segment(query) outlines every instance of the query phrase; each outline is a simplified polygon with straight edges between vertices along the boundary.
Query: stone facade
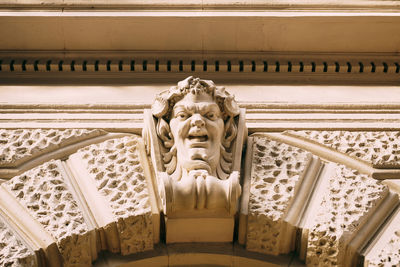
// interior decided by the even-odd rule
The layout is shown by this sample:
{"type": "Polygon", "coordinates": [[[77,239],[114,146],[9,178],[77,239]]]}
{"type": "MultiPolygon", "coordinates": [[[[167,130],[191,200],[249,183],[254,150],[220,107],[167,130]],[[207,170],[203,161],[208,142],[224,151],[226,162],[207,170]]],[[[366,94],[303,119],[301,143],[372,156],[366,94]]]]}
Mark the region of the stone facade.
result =
{"type": "Polygon", "coordinates": [[[121,254],[125,255],[139,252],[153,248],[153,230],[148,188],[142,165],[139,158],[137,145],[139,137],[134,136],[117,139],[112,139],[102,143],[89,146],[82,149],[77,152],[75,157],[84,164],[97,189],[101,196],[105,197],[110,206],[112,213],[115,217],[120,241],[120,250],[121,254]]]}
{"type": "MultiPolygon", "coordinates": [[[[399,202],[391,187],[351,168],[322,159],[318,172],[310,173],[313,168],[313,155],[292,142],[287,145],[279,135],[259,133],[251,136],[252,144],[248,149],[251,165],[244,168],[250,168],[248,209],[245,245],[246,250],[275,256],[305,249],[305,265],[310,266],[350,266],[364,258],[366,266],[383,266],[388,263],[398,264],[398,231],[397,227],[399,202]],[[378,221],[373,231],[369,231],[371,220],[378,221]],[[296,221],[290,218],[294,212],[299,215],[296,221]],[[314,222],[307,225],[306,220],[314,222]]],[[[1,185],[24,208],[25,212],[40,224],[43,230],[53,237],[64,266],[90,266],[103,249],[127,255],[153,249],[155,231],[152,206],[158,205],[150,195],[155,193],[151,178],[146,177],[140,154],[141,136],[129,135],[124,137],[110,139],[87,146],[70,155],[68,160],[51,160],[12,178],[1,185]],[[78,192],[96,192],[94,198],[108,204],[103,211],[98,211],[88,195],[78,192]],[[87,184],[76,187],[73,180],[86,179],[87,184]],[[105,225],[98,216],[111,216],[105,225]]],[[[17,228],[18,222],[11,221],[7,214],[9,207],[1,206],[1,235],[7,240],[1,248],[1,266],[42,266],[42,254],[29,247],[17,228]]],[[[363,136],[383,137],[383,141],[378,138],[373,144],[367,143],[368,151],[374,151],[379,159],[383,142],[387,144],[383,153],[396,155],[396,139],[389,139],[395,132],[370,133],[341,131],[332,133],[331,139],[340,139],[340,145],[335,145],[318,137],[330,138],[328,132],[290,132],[300,144],[304,138],[316,140],[321,149],[326,146],[341,153],[348,153],[348,147],[355,147],[353,139],[361,140],[363,136]]],[[[57,254],[47,253],[45,257],[58,257],[57,254]]]]}
{"type": "Polygon", "coordinates": [[[328,178],[329,185],[327,190],[320,203],[320,207],[315,220],[315,224],[309,233],[309,237],[307,249],[307,265],[314,266],[346,266],[346,261],[350,261],[353,259],[346,259],[345,256],[347,245],[352,238],[360,231],[361,227],[370,216],[374,216],[374,212],[384,198],[388,193],[388,187],[379,182],[365,175],[360,174],[353,170],[349,169],[342,165],[336,165],[333,174],[328,178]]]}
{"type": "MultiPolygon", "coordinates": [[[[0,7],[0,266],[59,267],[192,266],[212,265],[221,266],[400,266],[400,101],[399,78],[400,2],[392,0],[201,0],[88,0],[2,0],[0,7]],[[219,114],[205,112],[204,104],[182,106],[190,111],[182,115],[182,123],[170,123],[170,114],[164,113],[175,106],[176,96],[191,87],[177,86],[172,99],[161,94],[154,103],[155,96],[190,75],[213,81],[220,86],[210,95],[223,94],[225,85],[230,95],[216,101],[223,114],[218,129],[202,131],[188,136],[194,152],[189,186],[168,186],[168,181],[178,181],[182,173],[173,173],[185,157],[178,160],[176,142],[185,133],[186,116],[194,114],[200,126],[199,114],[208,120],[219,114]],[[222,133],[222,148],[215,141],[207,153],[200,146],[222,133]],[[179,239],[168,240],[168,229],[172,224],[179,239]],[[214,155],[223,157],[214,173],[214,155]],[[203,162],[209,162],[212,175],[208,175],[203,162]],[[237,127],[237,139],[230,143],[237,127]],[[195,243],[173,243],[190,240],[195,243]],[[204,244],[197,241],[218,241],[204,244]]],[[[201,86],[193,87],[195,95],[201,86]]]]}
{"type": "Polygon", "coordinates": [[[62,174],[61,161],[50,161],[8,181],[2,185],[10,191],[21,204],[28,209],[29,213],[38,221],[42,224],[44,229],[52,235],[58,244],[65,266],[73,266],[77,264],[84,264],[89,265],[92,259],[90,253],[90,247],[88,235],[88,228],[83,217],[83,215],[68,187],[62,174]]]}
{"type": "Polygon", "coordinates": [[[395,131],[377,132],[369,132],[329,131],[299,131],[297,132],[291,132],[291,133],[316,142],[348,155],[366,162],[376,168],[381,169],[399,168],[400,157],[399,159],[400,151],[400,132],[395,131]]]}
{"type": "MultiPolygon", "coordinates": [[[[97,253],[104,249],[122,253],[123,255],[135,253],[153,248],[153,224],[146,179],[139,158],[137,144],[139,137],[130,136],[117,139],[112,139],[83,148],[71,156],[79,159],[85,167],[89,175],[83,178],[91,180],[98,191],[100,196],[105,198],[112,212],[113,218],[110,224],[102,226],[93,222],[89,211],[93,208],[80,198],[70,176],[74,174],[73,164],[69,165],[64,161],[58,160],[51,160],[5,182],[1,186],[11,194],[25,209],[27,213],[43,227],[43,231],[47,232],[54,238],[62,259],[63,266],[91,266],[93,260],[97,258],[97,253]],[[114,223],[116,228],[113,238],[117,240],[117,250],[110,244],[101,245],[106,241],[102,236],[114,223]]],[[[6,242],[2,248],[2,266],[42,266],[43,259],[37,251],[31,251],[18,236],[14,227],[2,222],[1,227],[1,232],[6,242]]],[[[50,259],[57,257],[57,253],[45,255],[50,259]]],[[[7,221],[7,212],[0,218],[7,221]]],[[[12,207],[3,207],[5,212],[12,207]]],[[[18,225],[17,221],[12,225],[18,225]]]]}
{"type": "Polygon", "coordinates": [[[284,219],[301,182],[303,174],[310,159],[310,153],[292,146],[270,140],[262,136],[254,136],[252,170],[250,188],[249,211],[246,247],[250,250],[275,255],[283,253],[282,248],[282,243],[285,242],[284,238],[285,224],[284,219]]]}
{"type": "Polygon", "coordinates": [[[100,130],[72,129],[61,130],[53,129],[48,130],[38,129],[24,129],[12,130],[0,129],[0,137],[1,149],[0,153],[2,156],[0,159],[0,166],[5,167],[14,167],[22,164],[32,158],[34,158],[46,153],[59,149],[64,146],[105,134],[105,132],[100,130]]]}
{"type": "Polygon", "coordinates": [[[11,230],[10,230],[9,226],[5,224],[4,220],[0,217],[0,235],[1,239],[0,248],[1,246],[0,255],[0,266],[21,266],[25,267],[32,266],[38,266],[37,260],[34,252],[30,250],[16,234],[11,230]]]}
{"type": "MultiPolygon", "coordinates": [[[[0,51],[0,81],[19,83],[32,79],[32,83],[50,82],[61,77],[63,85],[56,85],[62,103],[56,104],[42,93],[18,104],[2,102],[0,116],[0,266],[91,266],[170,265],[212,264],[227,266],[246,266],[262,264],[321,266],[399,266],[400,181],[399,104],[392,101],[398,94],[397,88],[383,87],[381,93],[360,94],[354,86],[328,88],[273,85],[272,81],[318,82],[322,80],[326,83],[349,81],[387,83],[398,80],[399,64],[394,55],[337,55],[239,54],[159,54],[160,58],[140,52],[104,55],[101,59],[94,55],[56,52],[48,59],[37,53],[19,55],[0,51]],[[104,82],[129,82],[129,86],[104,85],[96,87],[96,92],[82,89],[82,100],[68,94],[81,88],[75,84],[86,79],[94,90],[96,74],[104,75],[104,82]],[[230,84],[243,102],[236,102],[234,95],[211,81],[192,77],[200,71],[230,84]],[[185,75],[190,76],[168,90],[165,80],[185,75]],[[360,104],[348,103],[343,94],[348,87],[360,104]],[[147,94],[158,93],[152,106],[147,94]],[[267,99],[260,98],[260,89],[270,93],[267,99]],[[306,99],[297,93],[307,92],[306,99]],[[310,102],[326,99],[322,104],[310,102]],[[78,103],[66,104],[71,99],[78,103]]],[[[0,95],[25,89],[19,86],[7,88],[0,85],[0,95]]],[[[268,17],[262,13],[254,25],[263,24],[268,17]]],[[[229,22],[230,16],[217,17],[223,23],[229,22]]],[[[301,24],[309,19],[300,17],[293,19],[301,24]]]]}

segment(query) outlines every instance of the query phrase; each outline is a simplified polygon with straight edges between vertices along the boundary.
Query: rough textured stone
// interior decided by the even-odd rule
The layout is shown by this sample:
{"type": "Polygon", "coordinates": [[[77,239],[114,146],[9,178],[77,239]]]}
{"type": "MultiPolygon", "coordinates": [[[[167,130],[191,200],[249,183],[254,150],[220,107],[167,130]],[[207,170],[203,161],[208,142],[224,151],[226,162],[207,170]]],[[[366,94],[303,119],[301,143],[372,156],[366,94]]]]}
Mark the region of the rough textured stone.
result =
{"type": "Polygon", "coordinates": [[[341,152],[370,163],[375,167],[380,168],[400,168],[400,132],[396,131],[368,132],[331,131],[291,131],[291,133],[302,136],[337,150],[341,152]]]}
{"type": "Polygon", "coordinates": [[[278,254],[284,216],[288,209],[293,198],[296,186],[300,185],[299,180],[306,166],[307,160],[311,155],[306,151],[284,144],[269,140],[265,137],[257,136],[254,139],[249,206],[247,238],[246,246],[248,250],[258,251],[263,253],[272,254],[278,254]]]}
{"type": "Polygon", "coordinates": [[[30,251],[13,232],[12,230],[8,228],[0,216],[0,266],[15,267],[33,267],[37,266],[36,256],[35,256],[34,252],[30,251]]]}
{"type": "Polygon", "coordinates": [[[395,231],[393,236],[387,244],[385,248],[380,251],[375,257],[369,260],[368,266],[375,266],[379,267],[390,266],[399,266],[400,264],[400,229],[397,229],[397,231],[395,231]]]}
{"type": "Polygon", "coordinates": [[[385,243],[381,250],[376,253],[374,253],[369,257],[365,260],[368,260],[368,266],[380,267],[389,266],[400,266],[400,210],[399,212],[400,207],[397,207],[397,211],[393,213],[395,214],[393,220],[389,222],[389,226],[384,231],[390,234],[390,238],[386,244],[385,243]]]}
{"type": "Polygon", "coordinates": [[[26,207],[34,218],[40,222],[43,226],[57,241],[61,253],[64,259],[64,266],[71,266],[75,262],[79,262],[83,265],[90,265],[91,259],[88,240],[82,243],[82,238],[87,239],[86,235],[88,230],[84,220],[83,215],[72,195],[69,191],[59,168],[60,161],[52,161],[46,163],[15,177],[4,184],[21,203],[22,205],[26,207]]]}
{"type": "Polygon", "coordinates": [[[59,130],[55,129],[22,129],[12,130],[0,129],[0,167],[13,167],[23,163],[33,157],[36,157],[54,150],[67,145],[93,137],[105,134],[105,132],[100,130],[72,129],[59,130]]]}
{"type": "Polygon", "coordinates": [[[349,169],[341,165],[337,165],[335,172],[329,179],[328,189],[325,195],[323,196],[319,210],[315,219],[316,223],[310,231],[307,250],[307,265],[312,266],[342,266],[346,250],[346,246],[350,239],[358,230],[360,225],[368,219],[374,209],[388,192],[388,187],[366,175],[358,174],[357,171],[349,169]]]}
{"type": "Polygon", "coordinates": [[[152,217],[146,180],[143,169],[140,163],[137,147],[138,136],[131,136],[122,138],[109,140],[99,144],[95,144],[82,149],[78,152],[83,161],[87,164],[88,171],[94,180],[97,188],[103,196],[107,198],[112,209],[113,213],[118,220],[118,228],[120,233],[121,247],[122,254],[128,254],[146,250],[153,248],[153,236],[152,217]]]}

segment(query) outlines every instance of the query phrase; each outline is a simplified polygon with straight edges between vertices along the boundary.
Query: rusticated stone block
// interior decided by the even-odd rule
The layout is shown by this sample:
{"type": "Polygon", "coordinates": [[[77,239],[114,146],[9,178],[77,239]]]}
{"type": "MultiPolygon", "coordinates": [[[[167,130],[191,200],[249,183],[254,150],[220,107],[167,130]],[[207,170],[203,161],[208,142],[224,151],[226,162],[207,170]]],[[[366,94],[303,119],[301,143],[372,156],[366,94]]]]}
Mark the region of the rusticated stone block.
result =
{"type": "Polygon", "coordinates": [[[71,129],[60,130],[56,129],[18,129],[14,130],[0,129],[0,167],[15,167],[27,161],[33,157],[36,157],[57,149],[61,147],[87,139],[104,134],[106,133],[101,130],[71,129]]]}
{"type": "Polygon", "coordinates": [[[152,216],[146,179],[140,162],[137,145],[139,136],[130,136],[128,137],[108,140],[99,144],[91,145],[82,149],[77,152],[77,156],[82,160],[94,182],[100,194],[106,198],[111,208],[113,214],[118,220],[117,224],[121,246],[121,254],[129,254],[151,249],[153,248],[153,233],[152,216]]]}
{"type": "Polygon", "coordinates": [[[310,231],[307,249],[307,257],[306,261],[308,266],[343,266],[346,252],[346,247],[351,238],[355,235],[381,201],[388,193],[388,187],[366,175],[361,174],[342,165],[337,165],[334,174],[328,178],[329,185],[321,201],[320,207],[315,218],[316,222],[310,231]]]}
{"type": "Polygon", "coordinates": [[[364,266],[382,267],[387,266],[400,266],[400,206],[397,206],[397,208],[392,214],[391,218],[387,222],[384,228],[380,232],[378,240],[372,244],[373,246],[371,250],[365,255],[365,259],[364,266]]]}
{"type": "Polygon", "coordinates": [[[292,133],[314,141],[323,145],[327,146],[356,158],[358,158],[371,164],[377,168],[400,168],[400,132],[396,131],[366,132],[334,131],[291,131],[288,133],[292,133]]]}
{"type": "Polygon", "coordinates": [[[32,216],[57,240],[57,244],[62,255],[65,266],[72,266],[77,263],[79,263],[84,266],[89,266],[92,260],[90,251],[90,247],[88,237],[88,229],[78,205],[64,180],[65,179],[60,168],[61,161],[52,161],[46,163],[15,177],[3,185],[15,196],[15,197],[22,205],[26,207],[32,216]]]}
{"type": "Polygon", "coordinates": [[[393,236],[382,250],[378,253],[373,258],[369,259],[368,266],[384,267],[387,266],[399,266],[400,264],[400,229],[398,229],[398,230],[394,232],[393,236]]]}
{"type": "Polygon", "coordinates": [[[15,267],[34,267],[38,266],[35,254],[34,252],[29,250],[25,244],[17,237],[11,229],[10,230],[1,217],[0,218],[0,266],[15,267]]]}
{"type": "Polygon", "coordinates": [[[305,169],[308,161],[311,154],[298,148],[274,141],[269,140],[265,137],[255,135],[253,147],[249,207],[246,249],[276,255],[280,253],[280,248],[283,237],[284,217],[293,199],[297,187],[300,184],[301,176],[305,169]]]}

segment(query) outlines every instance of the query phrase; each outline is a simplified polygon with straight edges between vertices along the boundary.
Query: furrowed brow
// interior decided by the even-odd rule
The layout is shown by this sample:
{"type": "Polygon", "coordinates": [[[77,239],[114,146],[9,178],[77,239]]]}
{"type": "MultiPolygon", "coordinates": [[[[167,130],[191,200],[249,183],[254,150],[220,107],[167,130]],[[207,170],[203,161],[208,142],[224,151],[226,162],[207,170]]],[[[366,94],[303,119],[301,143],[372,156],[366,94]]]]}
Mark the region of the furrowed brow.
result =
{"type": "Polygon", "coordinates": [[[194,110],[194,106],[189,104],[176,104],[173,109],[173,113],[176,114],[176,113],[181,111],[192,112],[194,110]]]}
{"type": "Polygon", "coordinates": [[[220,110],[218,105],[214,103],[212,104],[203,104],[199,106],[199,111],[202,113],[207,113],[211,111],[216,112],[218,112],[220,115],[220,110]]]}

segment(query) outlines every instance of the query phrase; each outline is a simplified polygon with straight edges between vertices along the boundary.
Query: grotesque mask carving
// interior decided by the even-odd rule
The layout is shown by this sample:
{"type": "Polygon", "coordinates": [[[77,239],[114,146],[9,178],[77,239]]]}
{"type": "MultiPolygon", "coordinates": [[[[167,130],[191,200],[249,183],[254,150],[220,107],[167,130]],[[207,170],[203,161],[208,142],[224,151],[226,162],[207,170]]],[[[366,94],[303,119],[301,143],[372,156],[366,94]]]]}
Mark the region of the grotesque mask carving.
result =
{"type": "Polygon", "coordinates": [[[165,211],[169,217],[188,217],[215,216],[219,215],[226,216],[231,216],[236,212],[237,202],[241,192],[239,181],[239,172],[232,170],[234,158],[240,110],[233,97],[222,87],[217,87],[212,81],[189,77],[177,85],[157,95],[151,110],[160,147],[164,172],[158,173],[160,190],[164,203],[165,211]]]}
{"type": "Polygon", "coordinates": [[[232,140],[236,137],[237,129],[234,119],[239,113],[239,109],[232,96],[227,93],[223,87],[216,87],[212,81],[201,80],[197,78],[190,77],[178,83],[178,86],[172,88],[159,94],[156,99],[152,109],[153,115],[158,118],[157,126],[157,134],[161,139],[165,148],[169,150],[164,156],[164,160],[167,172],[176,180],[180,180],[183,177],[187,176],[189,171],[194,170],[205,170],[210,174],[221,179],[225,179],[229,176],[232,159],[231,151],[232,140]]]}

